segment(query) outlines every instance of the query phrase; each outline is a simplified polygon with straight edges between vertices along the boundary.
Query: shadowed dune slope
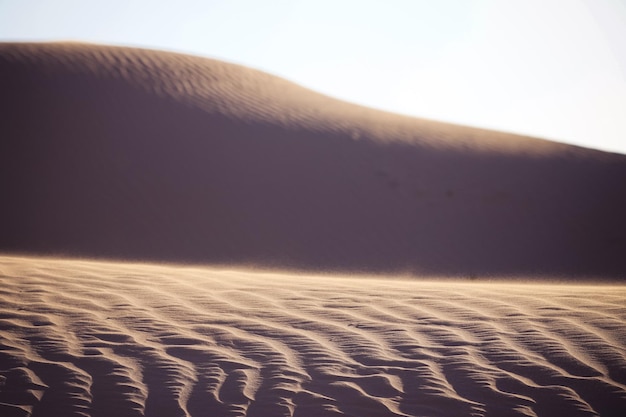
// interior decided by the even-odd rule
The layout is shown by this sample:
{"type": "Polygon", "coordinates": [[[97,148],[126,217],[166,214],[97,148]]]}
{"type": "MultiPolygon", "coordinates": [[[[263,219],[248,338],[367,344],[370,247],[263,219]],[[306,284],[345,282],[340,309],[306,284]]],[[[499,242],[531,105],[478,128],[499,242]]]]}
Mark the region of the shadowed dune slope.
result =
{"type": "Polygon", "coordinates": [[[508,417],[623,417],[626,409],[626,290],[625,286],[434,282],[310,276],[198,268],[7,257],[0,257],[0,415],[7,417],[109,416],[184,417],[198,416],[297,417],[407,417],[411,416],[508,417]]]}
{"type": "Polygon", "coordinates": [[[335,100],[260,71],[209,59],[148,50],[79,44],[0,44],[0,196],[0,251],[266,266],[283,268],[390,272],[401,271],[435,274],[557,275],[619,278],[626,269],[626,157],[509,134],[452,125],[391,114],[335,100]]]}

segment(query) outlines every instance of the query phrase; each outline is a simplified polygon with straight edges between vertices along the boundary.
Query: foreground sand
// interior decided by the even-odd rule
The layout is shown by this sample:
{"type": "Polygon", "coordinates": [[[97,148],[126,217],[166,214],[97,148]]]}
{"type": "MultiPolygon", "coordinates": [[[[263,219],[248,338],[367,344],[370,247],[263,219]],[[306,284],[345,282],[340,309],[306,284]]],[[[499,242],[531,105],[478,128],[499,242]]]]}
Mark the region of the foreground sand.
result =
{"type": "Polygon", "coordinates": [[[585,416],[590,415],[623,416],[626,408],[626,286],[607,286],[425,281],[286,274],[140,264],[10,257],[0,257],[0,415],[5,416],[360,416],[585,416]]]}

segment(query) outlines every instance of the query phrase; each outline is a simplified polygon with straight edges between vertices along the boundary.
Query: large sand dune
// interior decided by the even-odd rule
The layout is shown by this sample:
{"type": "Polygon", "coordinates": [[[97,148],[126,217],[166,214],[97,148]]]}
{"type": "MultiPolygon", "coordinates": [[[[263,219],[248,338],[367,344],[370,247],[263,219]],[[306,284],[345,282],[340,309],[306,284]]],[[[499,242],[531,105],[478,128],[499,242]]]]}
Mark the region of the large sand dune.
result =
{"type": "Polygon", "coordinates": [[[196,268],[29,258],[1,257],[0,268],[0,416],[308,416],[313,417],[336,416],[623,416],[626,409],[626,287],[614,286],[438,282],[295,275],[196,268]]]}
{"type": "Polygon", "coordinates": [[[519,136],[399,116],[337,101],[262,72],[213,60],[163,52],[69,43],[65,44],[0,44],[0,231],[0,250],[5,252],[91,256],[132,259],[186,261],[299,269],[390,272],[399,271],[445,275],[515,275],[623,278],[626,267],[626,157],[519,136]]]}

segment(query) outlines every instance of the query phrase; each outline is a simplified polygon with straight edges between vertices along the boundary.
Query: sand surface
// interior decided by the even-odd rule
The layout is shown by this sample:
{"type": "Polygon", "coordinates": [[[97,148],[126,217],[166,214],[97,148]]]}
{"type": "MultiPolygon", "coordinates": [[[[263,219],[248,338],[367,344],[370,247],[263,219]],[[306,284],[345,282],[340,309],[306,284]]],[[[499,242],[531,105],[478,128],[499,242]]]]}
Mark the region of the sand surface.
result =
{"type": "Polygon", "coordinates": [[[124,416],[173,417],[205,416],[302,417],[349,416],[626,416],[626,156],[520,136],[392,114],[336,100],[260,71],[211,59],[166,52],[76,43],[0,43],[0,417],[124,416]]]}
{"type": "Polygon", "coordinates": [[[382,112],[324,96],[269,74],[216,60],[173,53],[96,45],[54,44],[0,44],[0,231],[0,252],[173,261],[310,270],[412,272],[429,275],[521,275],[624,279],[626,268],[626,157],[522,136],[447,124],[382,112]]]}
{"type": "Polygon", "coordinates": [[[525,416],[623,416],[626,409],[626,287],[614,286],[441,282],[288,274],[155,265],[34,258],[2,257],[0,261],[0,410],[1,416],[525,416]]]}

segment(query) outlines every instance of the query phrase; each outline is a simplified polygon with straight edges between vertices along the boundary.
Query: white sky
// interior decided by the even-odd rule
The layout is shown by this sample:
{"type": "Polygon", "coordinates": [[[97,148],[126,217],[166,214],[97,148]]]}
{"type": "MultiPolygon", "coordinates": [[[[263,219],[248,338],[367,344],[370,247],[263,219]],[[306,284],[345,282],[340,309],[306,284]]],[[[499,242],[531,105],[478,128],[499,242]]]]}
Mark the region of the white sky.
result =
{"type": "Polygon", "coordinates": [[[537,136],[626,154],[626,0],[221,0],[188,1],[180,0],[93,1],[83,0],[0,0],[0,40],[79,40],[146,47],[192,53],[240,63],[276,74],[328,95],[382,109],[422,117],[537,136]]]}

